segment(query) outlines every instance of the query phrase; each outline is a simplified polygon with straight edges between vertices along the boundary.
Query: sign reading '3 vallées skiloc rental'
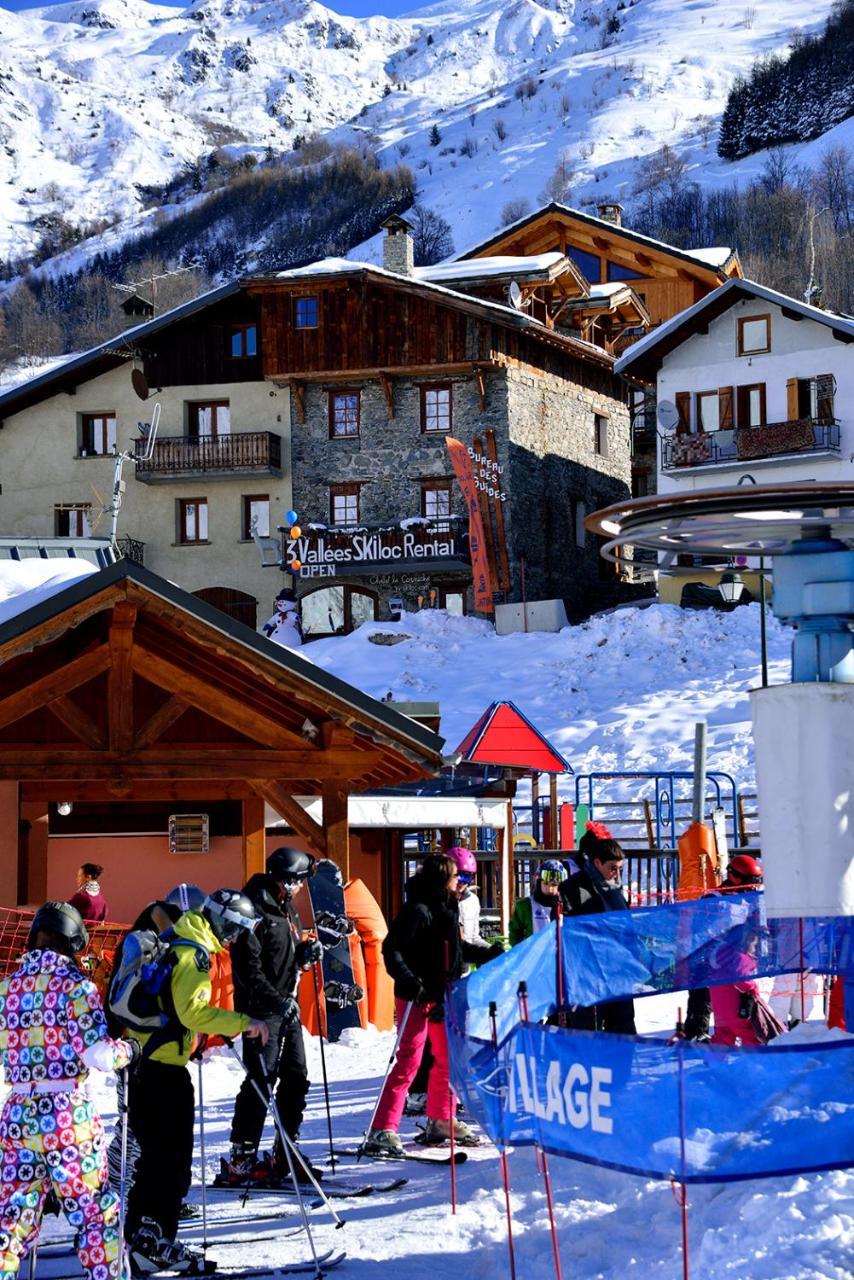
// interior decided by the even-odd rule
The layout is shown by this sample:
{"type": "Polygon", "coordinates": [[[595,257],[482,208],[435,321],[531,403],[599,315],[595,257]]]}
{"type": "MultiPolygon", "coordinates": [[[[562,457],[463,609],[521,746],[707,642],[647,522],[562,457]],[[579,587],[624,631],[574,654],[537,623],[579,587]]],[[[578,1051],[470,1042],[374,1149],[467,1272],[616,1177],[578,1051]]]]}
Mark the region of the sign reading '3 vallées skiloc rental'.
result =
{"type": "Polygon", "coordinates": [[[285,542],[287,567],[300,565],[290,570],[301,577],[330,577],[365,574],[381,566],[386,569],[424,569],[437,565],[468,567],[468,551],[461,532],[453,527],[437,530],[421,524],[405,529],[397,527],[378,530],[329,531],[317,530],[285,542]]]}

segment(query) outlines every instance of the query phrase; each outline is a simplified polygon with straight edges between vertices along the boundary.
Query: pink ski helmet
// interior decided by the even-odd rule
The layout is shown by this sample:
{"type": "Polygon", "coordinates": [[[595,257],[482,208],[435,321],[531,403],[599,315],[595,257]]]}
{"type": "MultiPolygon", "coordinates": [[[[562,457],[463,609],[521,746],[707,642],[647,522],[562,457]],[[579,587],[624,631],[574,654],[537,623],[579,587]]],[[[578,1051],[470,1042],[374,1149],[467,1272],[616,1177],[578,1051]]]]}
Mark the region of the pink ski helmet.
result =
{"type": "Polygon", "coordinates": [[[446,856],[456,863],[459,872],[473,877],[477,871],[477,864],[476,859],[471,850],[465,847],[458,846],[450,848],[447,852],[446,856]]]}

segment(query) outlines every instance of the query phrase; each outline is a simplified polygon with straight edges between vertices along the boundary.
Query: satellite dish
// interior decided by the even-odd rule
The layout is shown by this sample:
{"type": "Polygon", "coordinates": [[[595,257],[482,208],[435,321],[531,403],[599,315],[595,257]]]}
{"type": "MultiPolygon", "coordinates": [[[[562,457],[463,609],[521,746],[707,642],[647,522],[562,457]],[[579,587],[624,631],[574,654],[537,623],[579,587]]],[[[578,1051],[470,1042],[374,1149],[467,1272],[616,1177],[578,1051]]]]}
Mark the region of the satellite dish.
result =
{"type": "Polygon", "coordinates": [[[678,424],[680,415],[676,405],[670,401],[665,400],[660,402],[657,407],[657,416],[660,426],[665,430],[673,430],[678,424]]]}
{"type": "Polygon", "coordinates": [[[509,301],[512,307],[517,310],[521,310],[523,303],[522,291],[517,281],[513,280],[509,285],[508,294],[509,301]]]}
{"type": "Polygon", "coordinates": [[[149,395],[149,387],[142,369],[138,368],[133,368],[131,372],[131,381],[133,389],[137,396],[142,400],[146,400],[149,395]]]}

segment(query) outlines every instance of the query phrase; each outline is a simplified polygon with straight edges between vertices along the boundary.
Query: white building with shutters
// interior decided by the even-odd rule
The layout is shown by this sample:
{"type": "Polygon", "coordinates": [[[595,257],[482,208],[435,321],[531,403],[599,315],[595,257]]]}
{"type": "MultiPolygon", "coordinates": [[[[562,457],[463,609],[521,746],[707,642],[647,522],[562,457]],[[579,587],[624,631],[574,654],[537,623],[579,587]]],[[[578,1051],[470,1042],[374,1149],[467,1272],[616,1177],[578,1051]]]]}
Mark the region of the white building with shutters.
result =
{"type": "Polygon", "coordinates": [[[699,302],[663,324],[631,346],[615,368],[635,388],[655,398],[658,439],[657,489],[661,493],[728,487],[749,476],[759,483],[854,480],[854,319],[819,309],[745,279],[731,279],[699,302]]]}

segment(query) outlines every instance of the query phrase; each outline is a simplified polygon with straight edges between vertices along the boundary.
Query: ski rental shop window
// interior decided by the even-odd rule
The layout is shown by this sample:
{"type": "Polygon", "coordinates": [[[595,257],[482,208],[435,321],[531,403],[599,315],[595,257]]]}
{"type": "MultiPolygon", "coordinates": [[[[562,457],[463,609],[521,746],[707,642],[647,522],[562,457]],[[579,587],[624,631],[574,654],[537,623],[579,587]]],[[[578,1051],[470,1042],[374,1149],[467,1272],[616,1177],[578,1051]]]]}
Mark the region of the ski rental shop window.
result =
{"type": "Polygon", "coordinates": [[[737,356],[748,356],[767,353],[771,350],[770,324],[771,320],[770,315],[739,317],[737,321],[737,356]]]}
{"type": "Polygon", "coordinates": [[[360,391],[356,389],[343,389],[329,392],[329,438],[349,438],[358,437],[360,430],[360,391]]]}
{"type": "Polygon", "coordinates": [[[264,537],[269,536],[270,520],[270,502],[269,495],[242,495],[242,540],[250,540],[254,533],[264,537]]]}
{"type": "Polygon", "coordinates": [[[230,434],[230,405],[228,401],[189,402],[187,406],[187,417],[188,433],[191,438],[196,439],[230,434]]]}
{"type": "Polygon", "coordinates": [[[451,513],[451,480],[446,478],[438,479],[430,478],[421,480],[421,515],[426,518],[433,519],[440,519],[449,517],[451,513]]]}
{"type": "Polygon", "coordinates": [[[230,332],[229,355],[232,359],[250,358],[257,355],[257,326],[253,323],[232,325],[230,332]]]}
{"type": "Polygon", "coordinates": [[[55,535],[65,537],[89,537],[92,533],[91,510],[91,504],[57,504],[54,508],[54,517],[55,535]]]}
{"type": "Polygon", "coordinates": [[[452,424],[452,388],[450,383],[424,385],[420,389],[421,417],[421,429],[423,433],[450,431],[452,424]]]}
{"type": "Polygon", "coordinates": [[[179,499],[178,506],[178,543],[185,545],[204,543],[208,541],[208,507],[206,498],[179,499]]]}
{"type": "Polygon", "coordinates": [[[330,520],[332,525],[337,527],[358,524],[360,519],[360,483],[342,483],[330,486],[330,520]]]}
{"type": "Polygon", "coordinates": [[[99,413],[90,413],[82,414],[80,419],[79,452],[80,457],[107,455],[115,453],[116,441],[116,418],[115,411],[106,411],[99,413]]]}
{"type": "Polygon", "coordinates": [[[348,633],[367,621],[375,621],[378,615],[378,599],[375,593],[357,586],[341,585],[319,588],[300,597],[300,610],[303,638],[313,638],[348,633]]]}

